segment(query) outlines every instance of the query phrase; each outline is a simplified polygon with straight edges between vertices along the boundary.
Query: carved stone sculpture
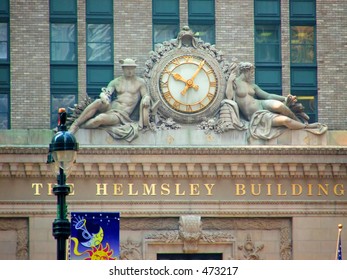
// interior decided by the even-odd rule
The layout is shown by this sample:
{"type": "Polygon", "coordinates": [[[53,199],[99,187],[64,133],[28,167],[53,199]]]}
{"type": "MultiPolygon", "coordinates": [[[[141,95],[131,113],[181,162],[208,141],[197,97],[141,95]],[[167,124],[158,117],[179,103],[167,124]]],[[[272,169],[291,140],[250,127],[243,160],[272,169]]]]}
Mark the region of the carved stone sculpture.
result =
{"type": "Polygon", "coordinates": [[[201,219],[200,216],[186,215],[188,216],[181,216],[179,222],[179,235],[182,240],[184,245],[183,250],[186,253],[190,253],[197,252],[198,250],[198,242],[200,239],[202,235],[201,223],[201,219]]]}

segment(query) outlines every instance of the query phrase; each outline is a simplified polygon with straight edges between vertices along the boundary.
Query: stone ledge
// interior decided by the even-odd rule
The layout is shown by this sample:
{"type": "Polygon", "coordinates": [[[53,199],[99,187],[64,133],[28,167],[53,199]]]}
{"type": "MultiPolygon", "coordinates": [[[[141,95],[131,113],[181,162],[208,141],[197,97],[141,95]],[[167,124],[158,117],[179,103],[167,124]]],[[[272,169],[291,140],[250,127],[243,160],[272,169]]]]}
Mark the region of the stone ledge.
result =
{"type": "MultiPolygon", "coordinates": [[[[148,147],[215,147],[254,146],[304,146],[308,147],[312,146],[347,146],[347,130],[342,130],[328,131],[323,135],[315,135],[304,130],[289,130],[285,132],[277,138],[268,141],[260,140],[254,140],[249,143],[247,141],[247,136],[245,131],[231,131],[221,134],[217,134],[212,131],[208,132],[201,130],[194,126],[184,126],[180,129],[176,130],[163,130],[154,132],[149,130],[140,131],[138,138],[129,143],[124,140],[116,140],[103,130],[99,129],[94,130],[82,129],[76,133],[77,140],[81,146],[104,146],[139,147],[143,146],[148,147]]],[[[54,134],[53,130],[43,129],[13,129],[11,130],[0,130],[0,147],[19,146],[23,147],[48,146],[54,134]]]]}
{"type": "Polygon", "coordinates": [[[258,145],[275,146],[279,145],[282,146],[310,146],[347,145],[347,131],[342,131],[334,135],[332,131],[322,135],[316,135],[304,130],[288,130],[277,138],[270,140],[255,140],[247,141],[247,132],[234,130],[219,134],[212,131],[205,131],[188,125],[176,130],[166,130],[152,131],[148,130],[139,132],[139,137],[135,139],[130,143],[124,140],[115,140],[106,132],[102,130],[93,130],[81,129],[76,134],[76,138],[80,145],[106,145],[129,146],[144,146],[167,147],[208,146],[254,146],[258,145]],[[332,141],[329,144],[328,140],[332,141]]]}

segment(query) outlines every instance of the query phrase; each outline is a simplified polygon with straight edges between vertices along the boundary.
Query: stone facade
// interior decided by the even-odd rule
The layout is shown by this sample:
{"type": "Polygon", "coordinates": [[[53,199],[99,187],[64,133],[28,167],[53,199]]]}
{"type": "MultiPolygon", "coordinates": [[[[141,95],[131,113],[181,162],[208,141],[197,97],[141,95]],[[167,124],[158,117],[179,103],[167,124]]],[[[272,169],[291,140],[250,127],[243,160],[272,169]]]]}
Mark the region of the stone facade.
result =
{"type": "MultiPolygon", "coordinates": [[[[10,1],[11,51],[11,124],[13,129],[34,128],[49,128],[50,97],[49,21],[49,7],[47,1],[35,0],[35,2],[19,1],[10,1]],[[33,111],[40,111],[40,114],[32,114],[33,111]]],[[[346,86],[344,79],[346,75],[345,65],[346,49],[345,42],[346,32],[344,17],[344,12],[347,8],[346,2],[341,0],[331,2],[318,0],[317,5],[317,53],[318,75],[318,121],[327,124],[330,130],[344,130],[346,126],[345,110],[347,101],[345,96],[346,86]]],[[[121,70],[118,66],[118,60],[128,56],[137,59],[140,66],[137,71],[141,75],[149,53],[152,49],[152,32],[151,5],[132,0],[125,3],[118,1],[114,1],[114,43],[115,75],[120,75],[121,70]]],[[[234,57],[242,61],[254,62],[254,31],[253,0],[241,1],[224,1],[216,0],[216,47],[224,52],[226,59],[230,62],[234,57]]],[[[78,86],[80,99],[84,97],[86,92],[86,72],[85,27],[85,1],[78,0],[78,86]]],[[[281,4],[282,73],[283,93],[288,93],[290,89],[289,46],[289,0],[283,0],[281,4]]],[[[180,2],[180,26],[186,25],[188,20],[187,10],[188,4],[186,0],[180,2]]]]}
{"type": "MultiPolygon", "coordinates": [[[[97,131],[80,130],[77,135],[81,145],[77,160],[69,180],[74,186],[75,193],[68,197],[68,211],[119,211],[121,215],[121,259],[157,259],[157,254],[176,253],[221,253],[223,259],[316,260],[335,259],[337,224],[347,224],[346,176],[347,172],[346,108],[347,104],[345,79],[346,75],[346,22],[343,16],[347,8],[345,1],[317,0],[317,44],[319,121],[328,125],[329,129],[325,136],[315,136],[303,131],[288,131],[275,140],[246,143],[244,135],[232,132],[222,135],[196,130],[148,132],[132,143],[116,141],[97,131]],[[147,189],[129,190],[129,185],[140,186],[146,184],[147,189]]],[[[10,0],[11,52],[11,130],[0,132],[0,259],[55,259],[56,243],[52,235],[52,222],[56,214],[56,200],[50,189],[56,180],[46,162],[48,149],[53,133],[49,128],[50,108],[49,5],[47,0],[15,1],[10,0]]],[[[114,0],[114,57],[116,66],[121,58],[132,57],[138,61],[137,75],[141,75],[152,46],[152,13],[147,1],[118,1],[114,0]]],[[[235,57],[242,61],[254,61],[254,33],[253,0],[241,1],[228,1],[216,0],[216,47],[222,51],[229,62],[235,57]]],[[[84,98],[86,91],[86,45],[85,1],[78,0],[78,83],[79,99],[84,98]]],[[[290,91],[289,29],[289,0],[281,0],[281,17],[283,93],[290,91]]],[[[181,0],[180,5],[180,26],[188,24],[188,0],[181,0]]],[[[344,232],[342,237],[343,251],[347,250],[347,240],[344,232]]],[[[121,75],[121,69],[115,66],[115,75],[121,75]]]]}

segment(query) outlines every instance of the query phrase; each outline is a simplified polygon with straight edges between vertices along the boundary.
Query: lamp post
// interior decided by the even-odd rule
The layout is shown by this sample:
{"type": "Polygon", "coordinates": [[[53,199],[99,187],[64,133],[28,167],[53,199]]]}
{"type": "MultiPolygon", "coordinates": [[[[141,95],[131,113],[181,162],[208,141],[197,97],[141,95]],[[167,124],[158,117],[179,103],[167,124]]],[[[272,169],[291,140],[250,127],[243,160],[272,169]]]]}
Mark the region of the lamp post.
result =
{"type": "Polygon", "coordinates": [[[54,169],[57,176],[57,183],[53,188],[53,192],[57,198],[57,216],[53,223],[53,235],[57,241],[57,260],[66,260],[66,241],[69,237],[71,232],[69,220],[67,218],[67,210],[66,197],[70,191],[70,187],[66,183],[66,179],[76,158],[78,148],[78,144],[73,134],[67,131],[66,122],[66,112],[64,108],[59,108],[58,131],[54,136],[49,146],[49,151],[47,163],[54,163],[54,169]]]}

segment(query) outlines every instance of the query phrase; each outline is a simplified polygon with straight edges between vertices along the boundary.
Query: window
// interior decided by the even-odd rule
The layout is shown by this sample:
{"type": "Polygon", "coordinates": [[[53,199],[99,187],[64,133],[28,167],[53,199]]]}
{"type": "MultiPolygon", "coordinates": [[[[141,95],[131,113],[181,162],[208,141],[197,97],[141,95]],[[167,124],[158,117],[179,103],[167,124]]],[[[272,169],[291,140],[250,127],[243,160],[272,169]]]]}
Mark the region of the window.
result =
{"type": "Polygon", "coordinates": [[[315,64],[315,33],[314,26],[291,26],[291,54],[291,64],[315,64]]]}
{"type": "Polygon", "coordinates": [[[55,128],[57,126],[58,116],[58,109],[61,107],[65,107],[69,115],[70,112],[69,108],[72,108],[77,101],[78,86],[77,63],[77,4],[75,0],[50,0],[50,60],[51,64],[50,68],[51,76],[50,84],[51,90],[51,119],[50,124],[51,128],[55,128]]]}
{"type": "Polygon", "coordinates": [[[9,57],[8,38],[8,22],[0,22],[0,60],[5,62],[8,61],[9,57]]]}
{"type": "Polygon", "coordinates": [[[58,62],[75,62],[77,58],[76,55],[76,24],[72,23],[51,23],[51,62],[57,63],[58,62]]]}
{"type": "Polygon", "coordinates": [[[269,63],[275,63],[279,64],[281,60],[280,43],[280,29],[279,25],[262,25],[260,24],[255,26],[255,41],[256,47],[255,56],[255,60],[257,64],[264,63],[264,64],[269,63]]]}
{"type": "Polygon", "coordinates": [[[280,16],[281,18],[280,9],[280,0],[255,0],[254,4],[255,26],[255,39],[254,37],[255,45],[255,82],[265,90],[273,93],[282,94],[282,73],[281,50],[281,33],[280,16]]]}
{"type": "Polygon", "coordinates": [[[87,93],[92,98],[98,98],[101,91],[101,88],[106,86],[113,77],[114,68],[113,63],[114,58],[113,47],[113,0],[87,0],[86,3],[86,33],[87,39],[86,37],[87,71],[87,93]]]}
{"type": "Polygon", "coordinates": [[[195,36],[202,39],[203,41],[208,43],[215,44],[215,0],[188,0],[188,17],[189,25],[190,29],[194,32],[195,36]]]}
{"type": "Polygon", "coordinates": [[[111,24],[87,24],[87,59],[88,63],[100,63],[107,62],[112,63],[112,58],[113,60],[112,53],[112,28],[111,24]]]}
{"type": "Polygon", "coordinates": [[[317,76],[316,53],[316,36],[315,32],[316,26],[316,5],[315,0],[290,0],[290,49],[291,71],[291,91],[293,95],[296,95],[305,108],[305,113],[310,116],[310,122],[317,122],[317,76]]]}
{"type": "Polygon", "coordinates": [[[5,0],[0,2],[0,129],[10,129],[10,65],[9,42],[10,44],[9,35],[9,0],[5,0]]]}
{"type": "Polygon", "coordinates": [[[152,3],[153,39],[153,45],[174,39],[177,37],[179,30],[179,0],[153,0],[152,3]]]}

